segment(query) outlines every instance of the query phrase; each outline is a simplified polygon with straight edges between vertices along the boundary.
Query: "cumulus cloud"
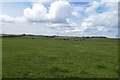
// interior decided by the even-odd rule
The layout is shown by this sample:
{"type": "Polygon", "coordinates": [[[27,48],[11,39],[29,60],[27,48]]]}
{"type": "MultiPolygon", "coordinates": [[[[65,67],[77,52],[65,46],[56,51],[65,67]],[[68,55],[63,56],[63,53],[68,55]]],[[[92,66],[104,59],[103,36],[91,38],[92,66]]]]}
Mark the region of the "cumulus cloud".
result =
{"type": "Polygon", "coordinates": [[[34,3],[31,9],[30,7],[29,7],[23,10],[25,11],[23,11],[24,15],[20,18],[21,17],[16,18],[6,15],[1,15],[0,17],[0,21],[7,22],[16,22],[16,21],[20,22],[24,21],[33,22],[43,22],[58,23],[65,23],[67,22],[67,18],[74,17],[72,16],[77,16],[78,14],[77,12],[73,12],[72,5],[71,7],[70,3],[64,0],[58,0],[60,1],[55,1],[51,3],[49,8],[44,6],[42,3],[34,3]]]}
{"type": "Polygon", "coordinates": [[[45,16],[47,12],[47,10],[44,5],[40,4],[33,4],[32,8],[26,8],[24,11],[24,17],[29,21],[44,21],[45,20],[45,16]]]}
{"type": "Polygon", "coordinates": [[[41,4],[34,4],[32,8],[27,8],[24,10],[24,14],[25,18],[27,18],[28,21],[32,21],[37,22],[35,21],[42,22],[51,22],[58,23],[62,23],[66,22],[66,18],[70,17],[72,14],[72,8],[69,2],[65,1],[64,1],[58,0],[60,1],[56,1],[52,3],[51,4],[49,10],[43,5],[41,4]]]}
{"type": "Polygon", "coordinates": [[[108,10],[107,11],[103,13],[99,13],[91,15],[88,16],[90,17],[85,18],[82,23],[81,26],[86,28],[87,29],[92,29],[100,31],[106,31],[110,29],[112,27],[117,28],[118,24],[118,15],[117,6],[115,6],[115,3],[106,3],[106,8],[108,8],[108,10]]]}
{"type": "Polygon", "coordinates": [[[83,18],[80,24],[76,23],[76,26],[78,26],[73,28],[75,29],[71,30],[67,30],[66,32],[92,32],[90,31],[95,32],[110,32],[116,30],[117,30],[118,26],[118,3],[113,3],[109,2],[111,3],[107,3],[101,2],[103,3],[95,1],[93,2],[91,2],[89,7],[87,7],[85,11],[88,15],[88,17],[83,18]],[[98,8],[102,6],[103,6],[103,4],[106,9],[107,10],[101,13],[99,13],[95,10],[98,8]]]}
{"type": "Polygon", "coordinates": [[[58,18],[59,19],[65,19],[71,16],[72,14],[72,8],[69,2],[65,1],[55,1],[57,2],[53,2],[50,7],[49,13],[48,13],[54,21],[55,20],[58,18]]]}

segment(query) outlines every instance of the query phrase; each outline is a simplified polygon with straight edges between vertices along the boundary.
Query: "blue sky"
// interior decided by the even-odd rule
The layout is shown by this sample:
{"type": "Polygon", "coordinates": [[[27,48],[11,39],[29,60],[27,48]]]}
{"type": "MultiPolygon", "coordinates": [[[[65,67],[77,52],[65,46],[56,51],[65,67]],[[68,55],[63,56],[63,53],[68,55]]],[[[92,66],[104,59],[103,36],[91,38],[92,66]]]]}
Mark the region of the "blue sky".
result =
{"type": "Polygon", "coordinates": [[[93,36],[97,35],[99,36],[116,37],[118,34],[118,21],[117,17],[118,11],[117,2],[102,2],[99,0],[100,1],[82,2],[71,2],[63,0],[58,0],[60,1],[46,2],[5,2],[1,2],[0,5],[2,5],[2,10],[0,13],[0,24],[2,25],[2,29],[3,28],[1,33],[17,34],[24,34],[22,33],[30,34],[49,35],[54,35],[58,33],[60,34],[58,35],[73,36],[93,36]]]}

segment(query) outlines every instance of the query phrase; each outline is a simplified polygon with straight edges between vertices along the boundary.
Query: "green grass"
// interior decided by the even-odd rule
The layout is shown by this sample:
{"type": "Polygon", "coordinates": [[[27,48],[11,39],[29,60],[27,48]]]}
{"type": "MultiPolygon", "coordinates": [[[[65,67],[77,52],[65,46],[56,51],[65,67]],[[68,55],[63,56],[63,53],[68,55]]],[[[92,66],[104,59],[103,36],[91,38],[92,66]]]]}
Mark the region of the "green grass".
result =
{"type": "Polygon", "coordinates": [[[15,37],[13,38],[3,38],[3,47],[2,45],[3,51],[3,57],[2,55],[3,61],[3,78],[64,78],[77,78],[75,77],[84,78],[117,78],[118,76],[118,40],[116,39],[88,39],[75,41],[71,39],[72,40],[57,40],[48,38],[36,37],[35,36],[33,40],[32,38],[34,37],[15,37]]]}

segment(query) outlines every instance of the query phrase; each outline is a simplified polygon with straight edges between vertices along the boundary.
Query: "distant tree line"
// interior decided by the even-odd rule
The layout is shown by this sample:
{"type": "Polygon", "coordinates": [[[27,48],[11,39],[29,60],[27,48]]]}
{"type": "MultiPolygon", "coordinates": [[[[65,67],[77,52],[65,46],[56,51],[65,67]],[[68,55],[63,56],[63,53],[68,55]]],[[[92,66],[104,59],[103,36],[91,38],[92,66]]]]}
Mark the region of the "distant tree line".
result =
{"type": "Polygon", "coordinates": [[[35,35],[31,35],[29,34],[30,35],[23,34],[19,35],[21,34],[17,35],[11,34],[2,34],[2,37],[16,37],[29,36],[33,36],[35,35]]]}
{"type": "Polygon", "coordinates": [[[108,38],[104,36],[91,36],[93,37],[86,36],[82,36],[82,38],[108,38]]]}
{"type": "Polygon", "coordinates": [[[2,37],[16,37],[29,36],[40,36],[48,38],[64,38],[62,39],[67,40],[71,38],[76,38],[74,39],[81,38],[108,38],[104,36],[91,36],[93,37],[87,36],[77,37],[65,36],[55,36],[57,35],[50,36],[38,35],[25,34],[18,35],[8,34],[3,34],[2,37]]]}

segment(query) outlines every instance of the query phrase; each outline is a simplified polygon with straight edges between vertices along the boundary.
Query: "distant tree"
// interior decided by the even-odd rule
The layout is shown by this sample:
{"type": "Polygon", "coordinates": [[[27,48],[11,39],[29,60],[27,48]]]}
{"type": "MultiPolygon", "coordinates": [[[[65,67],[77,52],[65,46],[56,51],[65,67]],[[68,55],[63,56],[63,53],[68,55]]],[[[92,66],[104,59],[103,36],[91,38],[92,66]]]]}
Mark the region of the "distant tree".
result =
{"type": "Polygon", "coordinates": [[[57,36],[55,35],[54,35],[49,38],[53,38],[57,36]]]}
{"type": "Polygon", "coordinates": [[[25,34],[22,34],[22,36],[25,36],[25,34]]]}

